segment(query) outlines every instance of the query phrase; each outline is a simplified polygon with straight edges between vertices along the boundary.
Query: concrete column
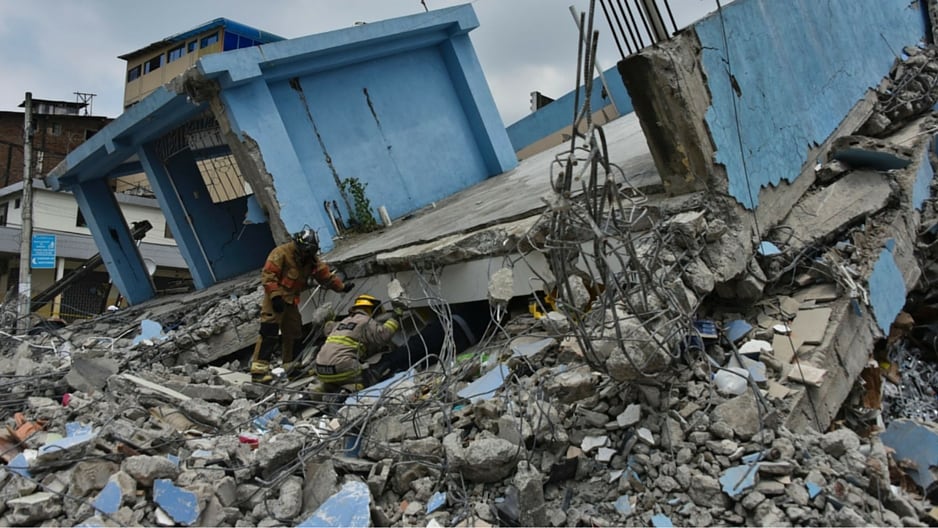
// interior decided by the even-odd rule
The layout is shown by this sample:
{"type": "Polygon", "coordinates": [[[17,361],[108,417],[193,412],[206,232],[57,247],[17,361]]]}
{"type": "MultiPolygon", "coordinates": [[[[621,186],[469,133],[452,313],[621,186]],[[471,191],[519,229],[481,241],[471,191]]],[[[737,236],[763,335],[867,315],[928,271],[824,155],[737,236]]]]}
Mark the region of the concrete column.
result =
{"type": "Polygon", "coordinates": [[[145,144],[138,151],[138,155],[167,222],[182,256],[186,262],[197,289],[205,288],[215,283],[215,277],[198,235],[172,177],[168,172],[151,144],[145,144]]]}
{"type": "Polygon", "coordinates": [[[72,187],[75,198],[93,236],[96,246],[101,254],[107,269],[114,283],[131,305],[153,298],[155,293],[142,258],[119,207],[106,179],[94,179],[72,187]]]}
{"type": "Polygon", "coordinates": [[[476,55],[468,36],[464,34],[454,36],[440,45],[442,55],[446,63],[455,88],[468,118],[481,153],[491,176],[497,175],[515,168],[518,162],[503,122],[500,116],[476,55]]]}

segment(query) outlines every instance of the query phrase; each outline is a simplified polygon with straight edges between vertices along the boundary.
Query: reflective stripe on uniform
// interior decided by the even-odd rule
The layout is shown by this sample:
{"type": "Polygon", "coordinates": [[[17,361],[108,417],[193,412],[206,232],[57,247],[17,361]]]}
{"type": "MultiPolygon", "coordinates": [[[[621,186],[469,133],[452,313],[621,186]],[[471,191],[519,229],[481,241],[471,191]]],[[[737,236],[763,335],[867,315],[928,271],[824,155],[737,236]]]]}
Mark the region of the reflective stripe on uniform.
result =
{"type": "Polygon", "coordinates": [[[399,328],[399,324],[396,320],[392,318],[393,319],[389,319],[383,323],[383,326],[387,328],[392,332],[396,332],[399,328]]]}
{"type": "Polygon", "coordinates": [[[341,372],[336,372],[334,366],[322,365],[316,364],[317,377],[323,382],[328,383],[341,384],[355,379],[361,374],[361,370],[358,369],[341,372]]]}
{"type": "Polygon", "coordinates": [[[350,337],[341,335],[334,335],[326,338],[326,343],[332,343],[350,347],[354,348],[359,351],[365,351],[365,346],[361,343],[350,337]]]}

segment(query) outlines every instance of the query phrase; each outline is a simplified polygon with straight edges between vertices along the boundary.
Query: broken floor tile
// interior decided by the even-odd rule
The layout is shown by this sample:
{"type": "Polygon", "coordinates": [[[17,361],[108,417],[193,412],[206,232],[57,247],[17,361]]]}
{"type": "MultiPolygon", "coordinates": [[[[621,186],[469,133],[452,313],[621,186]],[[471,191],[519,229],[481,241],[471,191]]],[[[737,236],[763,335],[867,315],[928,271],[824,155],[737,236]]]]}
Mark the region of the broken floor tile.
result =
{"type": "Polygon", "coordinates": [[[723,491],[733,498],[737,497],[743,492],[755,486],[755,481],[758,474],[758,463],[729,467],[721,475],[719,480],[722,486],[723,491]]]}
{"type": "Polygon", "coordinates": [[[771,242],[767,241],[762,241],[759,246],[758,253],[764,256],[771,256],[780,254],[781,250],[777,246],[771,242]]]}
{"type": "Polygon", "coordinates": [[[190,526],[196,522],[201,512],[197,493],[177,487],[170,479],[156,479],[153,485],[153,499],[158,506],[177,523],[190,526]]]}
{"type": "Polygon", "coordinates": [[[468,398],[472,403],[489,399],[494,396],[494,392],[502,386],[509,373],[508,367],[502,363],[471,383],[456,394],[462,398],[468,398]]]}
{"type": "Polygon", "coordinates": [[[362,482],[354,481],[347,483],[336,493],[330,497],[309,517],[297,526],[302,527],[331,527],[370,526],[371,522],[370,508],[371,496],[367,485],[362,482]]]}
{"type": "Polygon", "coordinates": [[[528,357],[533,356],[553,346],[558,342],[553,338],[546,338],[533,342],[517,344],[512,346],[513,357],[528,357]]]}
{"type": "Polygon", "coordinates": [[[594,448],[605,447],[608,443],[609,439],[608,436],[603,435],[601,436],[585,436],[582,441],[580,446],[583,452],[587,453],[591,452],[594,448]]]}
{"type": "Polygon", "coordinates": [[[743,320],[734,320],[727,323],[725,330],[726,335],[729,340],[735,343],[740,339],[744,337],[752,330],[752,326],[747,322],[743,320]]]}
{"type": "Polygon", "coordinates": [[[428,501],[426,506],[426,510],[428,514],[433,512],[445,505],[447,498],[447,494],[444,492],[437,492],[432,495],[428,501]]]}
{"type": "Polygon", "coordinates": [[[61,459],[73,453],[80,453],[94,441],[97,435],[89,432],[66,437],[46,444],[39,448],[37,456],[37,462],[46,462],[61,459]]]}
{"type": "Polygon", "coordinates": [[[400,372],[389,378],[355,393],[350,395],[345,401],[345,405],[358,405],[367,404],[378,400],[388,388],[393,387],[398,390],[413,385],[413,379],[416,374],[416,370],[412,369],[411,370],[400,372]]]}
{"type": "Polygon", "coordinates": [[[652,526],[655,528],[672,528],[674,527],[673,523],[669,517],[663,514],[655,514],[651,519],[652,526]]]}
{"type": "Polygon", "coordinates": [[[21,476],[28,478],[32,478],[31,474],[29,471],[29,458],[35,458],[35,450],[26,450],[29,451],[33,451],[32,457],[28,457],[26,452],[21,453],[14,458],[7,466],[8,470],[21,476]]]}
{"type": "Polygon", "coordinates": [[[114,481],[110,481],[105,486],[98,494],[93,503],[95,509],[109,515],[114,515],[121,506],[123,495],[119,485],[114,481]]]}
{"type": "Polygon", "coordinates": [[[810,499],[814,499],[821,492],[822,488],[821,486],[813,482],[808,481],[805,484],[810,499]]]}

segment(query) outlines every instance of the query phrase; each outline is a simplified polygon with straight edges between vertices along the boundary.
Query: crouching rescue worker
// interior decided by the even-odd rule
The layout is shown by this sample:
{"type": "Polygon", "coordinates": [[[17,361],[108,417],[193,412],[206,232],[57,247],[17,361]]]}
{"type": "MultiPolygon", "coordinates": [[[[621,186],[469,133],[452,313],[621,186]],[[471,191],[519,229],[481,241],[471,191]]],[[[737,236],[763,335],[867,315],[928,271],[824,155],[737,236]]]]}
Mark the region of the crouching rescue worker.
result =
{"type": "Polygon", "coordinates": [[[283,368],[289,373],[293,368],[294,354],[298,352],[302,333],[302,319],[298,308],[300,293],[314,281],[336,292],[349,292],[354,284],[343,282],[318,255],[319,243],[317,234],[307,225],[303,230],[293,234],[291,240],[274,248],[268,256],[261,273],[261,280],[264,290],[260,319],[260,333],[253,354],[250,370],[253,382],[266,383],[272,380],[270,362],[280,334],[283,368]]]}
{"type": "Polygon", "coordinates": [[[381,323],[374,319],[375,313],[381,302],[371,295],[364,294],[357,297],[347,316],[341,320],[328,322],[325,329],[328,335],[317,355],[315,368],[318,377],[323,386],[322,391],[328,393],[337,393],[344,390],[351,392],[361,390],[377,381],[372,378],[364,360],[370,355],[391,341],[392,336],[400,329],[399,319],[402,313],[401,308],[394,308],[395,316],[381,323]]]}

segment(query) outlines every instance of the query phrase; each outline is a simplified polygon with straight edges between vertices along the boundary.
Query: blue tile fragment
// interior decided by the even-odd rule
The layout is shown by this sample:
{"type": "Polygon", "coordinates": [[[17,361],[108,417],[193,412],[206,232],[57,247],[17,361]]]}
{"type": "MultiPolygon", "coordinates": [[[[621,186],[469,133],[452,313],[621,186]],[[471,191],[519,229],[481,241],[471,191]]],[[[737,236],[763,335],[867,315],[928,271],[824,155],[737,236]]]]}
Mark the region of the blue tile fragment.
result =
{"type": "Polygon", "coordinates": [[[652,526],[656,528],[672,528],[674,527],[673,523],[669,517],[663,514],[655,514],[651,519],[652,526]]]}
{"type": "Polygon", "coordinates": [[[614,505],[616,509],[619,513],[623,515],[630,515],[633,509],[628,495],[622,495],[616,500],[614,505]]]}
{"type": "Polygon", "coordinates": [[[806,482],[806,486],[810,499],[814,499],[820,493],[822,489],[820,485],[810,481],[806,482]]]}
{"type": "Polygon", "coordinates": [[[21,476],[32,479],[32,477],[29,471],[29,464],[25,454],[21,453],[11,460],[7,466],[8,470],[21,476]]]}
{"type": "Polygon", "coordinates": [[[445,504],[447,499],[447,496],[445,492],[437,492],[432,495],[428,501],[426,508],[428,514],[434,512],[445,504]]]}
{"type": "Polygon", "coordinates": [[[759,463],[730,467],[724,471],[719,480],[722,485],[723,491],[733,498],[739,496],[742,492],[755,486],[755,481],[758,471],[759,463]]]}
{"type": "Polygon", "coordinates": [[[154,502],[176,522],[183,525],[190,526],[198,520],[200,513],[198,496],[194,492],[177,487],[168,479],[155,479],[153,487],[154,502]]]}
{"type": "Polygon", "coordinates": [[[400,372],[389,378],[350,395],[345,401],[346,405],[360,404],[367,400],[380,398],[387,388],[393,387],[399,384],[413,379],[416,374],[416,370],[411,369],[409,370],[400,372]]]}
{"type": "Polygon", "coordinates": [[[771,256],[780,254],[781,250],[777,246],[771,242],[767,241],[762,241],[759,246],[758,252],[764,256],[771,256]]]}
{"type": "Polygon", "coordinates": [[[718,339],[718,333],[716,325],[712,320],[694,320],[694,326],[702,339],[713,340],[718,339]]]}
{"type": "Polygon", "coordinates": [[[330,497],[309,517],[297,526],[301,527],[366,527],[370,525],[370,506],[371,498],[368,486],[362,482],[355,481],[347,483],[336,493],[330,497]]]}
{"type": "Polygon", "coordinates": [[[456,394],[461,398],[467,398],[473,403],[490,399],[494,396],[495,391],[502,386],[509,373],[508,367],[503,364],[502,363],[471,383],[456,394]]]}
{"type": "Polygon", "coordinates": [[[114,515],[120,508],[122,500],[122,492],[120,487],[116,481],[109,481],[99,493],[95,499],[93,505],[95,509],[109,515],[114,515]]]}
{"type": "Polygon", "coordinates": [[[744,320],[733,320],[728,323],[725,330],[727,338],[734,343],[746,336],[752,329],[752,326],[744,320]]]}
{"type": "Polygon", "coordinates": [[[92,424],[84,425],[78,422],[68,422],[65,427],[66,431],[66,437],[77,436],[85,434],[90,434],[93,432],[93,428],[92,424]]]}
{"type": "Polygon", "coordinates": [[[59,458],[72,450],[79,450],[95,439],[96,435],[92,433],[83,433],[72,436],[68,436],[46,444],[40,447],[38,451],[37,459],[42,460],[51,460],[59,458]]]}
{"type": "Polygon", "coordinates": [[[167,459],[171,461],[176,467],[179,467],[180,463],[180,458],[176,455],[169,454],[165,456],[167,457],[167,459]]]}

